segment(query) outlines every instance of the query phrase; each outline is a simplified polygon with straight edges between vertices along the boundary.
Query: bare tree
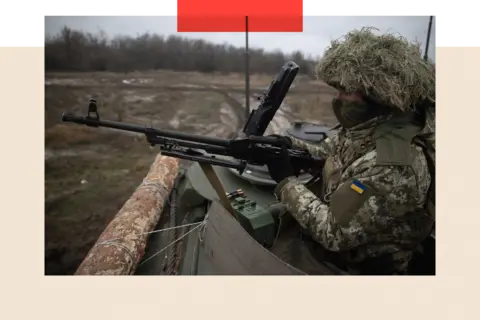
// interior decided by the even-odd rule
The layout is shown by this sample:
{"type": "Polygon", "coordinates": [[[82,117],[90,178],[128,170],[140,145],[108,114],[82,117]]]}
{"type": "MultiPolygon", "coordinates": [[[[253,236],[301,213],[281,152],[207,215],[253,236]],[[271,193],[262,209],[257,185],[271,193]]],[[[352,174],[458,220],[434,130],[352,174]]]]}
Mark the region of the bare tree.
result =
{"type": "MultiPolygon", "coordinates": [[[[46,39],[45,48],[45,65],[47,71],[102,71],[125,72],[164,69],[180,71],[218,72],[227,73],[244,71],[244,48],[226,44],[216,44],[200,39],[191,39],[175,35],[164,37],[159,35],[146,33],[136,37],[120,36],[109,39],[103,31],[98,34],[85,33],[65,27],[56,36],[46,39]]],[[[300,51],[295,51],[292,55],[287,55],[280,51],[268,52],[262,49],[251,49],[250,72],[255,73],[265,73],[270,74],[278,71],[278,67],[286,61],[292,59],[301,67],[300,72],[311,75],[313,63],[312,59],[308,58],[300,51]]]]}

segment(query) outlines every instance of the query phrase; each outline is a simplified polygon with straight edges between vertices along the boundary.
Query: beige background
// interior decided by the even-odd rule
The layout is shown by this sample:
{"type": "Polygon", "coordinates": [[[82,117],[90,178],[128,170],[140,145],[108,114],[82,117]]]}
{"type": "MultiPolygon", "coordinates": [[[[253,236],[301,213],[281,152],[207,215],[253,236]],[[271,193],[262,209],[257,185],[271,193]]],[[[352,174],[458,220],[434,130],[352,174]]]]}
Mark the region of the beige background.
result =
{"type": "Polygon", "coordinates": [[[1,242],[2,246],[1,275],[0,319],[136,319],[175,317],[183,319],[188,316],[212,319],[293,319],[310,315],[316,319],[407,319],[480,319],[478,281],[480,246],[480,209],[473,205],[480,199],[478,166],[480,162],[478,132],[480,117],[480,104],[477,97],[480,69],[480,48],[437,48],[438,96],[438,126],[439,140],[437,197],[438,215],[437,235],[439,239],[437,259],[437,276],[429,277],[244,277],[100,277],[44,276],[44,125],[44,48],[0,48],[0,84],[2,116],[1,123],[3,151],[2,162],[2,199],[1,242]]]}

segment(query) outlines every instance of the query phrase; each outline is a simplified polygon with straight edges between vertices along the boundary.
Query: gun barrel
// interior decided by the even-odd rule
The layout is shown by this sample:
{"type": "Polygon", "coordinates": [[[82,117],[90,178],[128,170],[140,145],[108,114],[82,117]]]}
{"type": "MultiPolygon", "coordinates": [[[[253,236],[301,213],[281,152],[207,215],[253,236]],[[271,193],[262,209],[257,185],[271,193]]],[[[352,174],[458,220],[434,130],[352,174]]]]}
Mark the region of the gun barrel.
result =
{"type": "Polygon", "coordinates": [[[64,114],[61,119],[66,122],[72,122],[89,126],[98,127],[106,127],[126,131],[142,133],[148,136],[156,136],[168,138],[172,138],[182,140],[188,140],[188,141],[223,147],[230,147],[230,140],[203,136],[181,132],[177,132],[168,130],[160,130],[148,127],[126,123],[107,120],[100,120],[90,117],[80,116],[76,116],[72,114],[64,114]]]}

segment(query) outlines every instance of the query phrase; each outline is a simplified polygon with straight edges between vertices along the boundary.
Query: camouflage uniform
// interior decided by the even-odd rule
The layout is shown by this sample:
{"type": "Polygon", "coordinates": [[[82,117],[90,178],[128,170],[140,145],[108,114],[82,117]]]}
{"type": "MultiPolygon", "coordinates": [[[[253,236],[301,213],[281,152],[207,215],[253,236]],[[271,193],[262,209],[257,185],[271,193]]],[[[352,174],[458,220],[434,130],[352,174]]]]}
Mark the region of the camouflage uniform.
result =
{"type": "Polygon", "coordinates": [[[425,201],[431,178],[428,169],[425,156],[422,151],[421,147],[412,145],[410,165],[377,165],[377,153],[374,135],[377,118],[347,130],[343,129],[337,134],[325,140],[319,145],[310,144],[296,139],[292,139],[295,146],[308,149],[312,154],[326,160],[323,172],[322,191],[316,195],[294,178],[289,178],[283,181],[276,187],[275,194],[286,205],[288,210],[313,239],[329,250],[340,253],[352,268],[369,260],[381,257],[390,257],[392,273],[405,273],[409,261],[416,246],[428,234],[432,224],[424,209],[425,201]],[[354,181],[358,182],[365,188],[361,194],[350,187],[354,181]]]}

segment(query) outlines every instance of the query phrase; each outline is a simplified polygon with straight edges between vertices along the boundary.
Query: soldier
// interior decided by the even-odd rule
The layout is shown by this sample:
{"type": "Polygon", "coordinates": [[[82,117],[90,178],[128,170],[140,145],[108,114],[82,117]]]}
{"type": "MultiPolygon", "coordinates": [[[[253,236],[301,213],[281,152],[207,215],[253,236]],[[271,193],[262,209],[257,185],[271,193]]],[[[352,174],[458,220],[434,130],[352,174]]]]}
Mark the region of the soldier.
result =
{"type": "Polygon", "coordinates": [[[337,134],[316,145],[285,137],[294,147],[305,148],[313,155],[325,160],[322,176],[320,192],[315,192],[297,180],[287,154],[280,160],[268,165],[272,178],[278,182],[275,194],[302,228],[305,238],[309,238],[332,254],[337,265],[339,260],[352,274],[406,274],[413,254],[420,244],[431,232],[434,221],[433,213],[427,209],[427,200],[434,172],[429,172],[429,159],[427,155],[423,137],[433,138],[431,146],[434,150],[434,113],[424,112],[424,105],[435,105],[435,73],[430,63],[422,59],[419,46],[410,43],[403,38],[392,35],[375,35],[369,27],[348,33],[343,40],[335,40],[325,52],[316,69],[318,78],[339,91],[337,98],[332,101],[333,111],[341,127],[337,134]]]}

